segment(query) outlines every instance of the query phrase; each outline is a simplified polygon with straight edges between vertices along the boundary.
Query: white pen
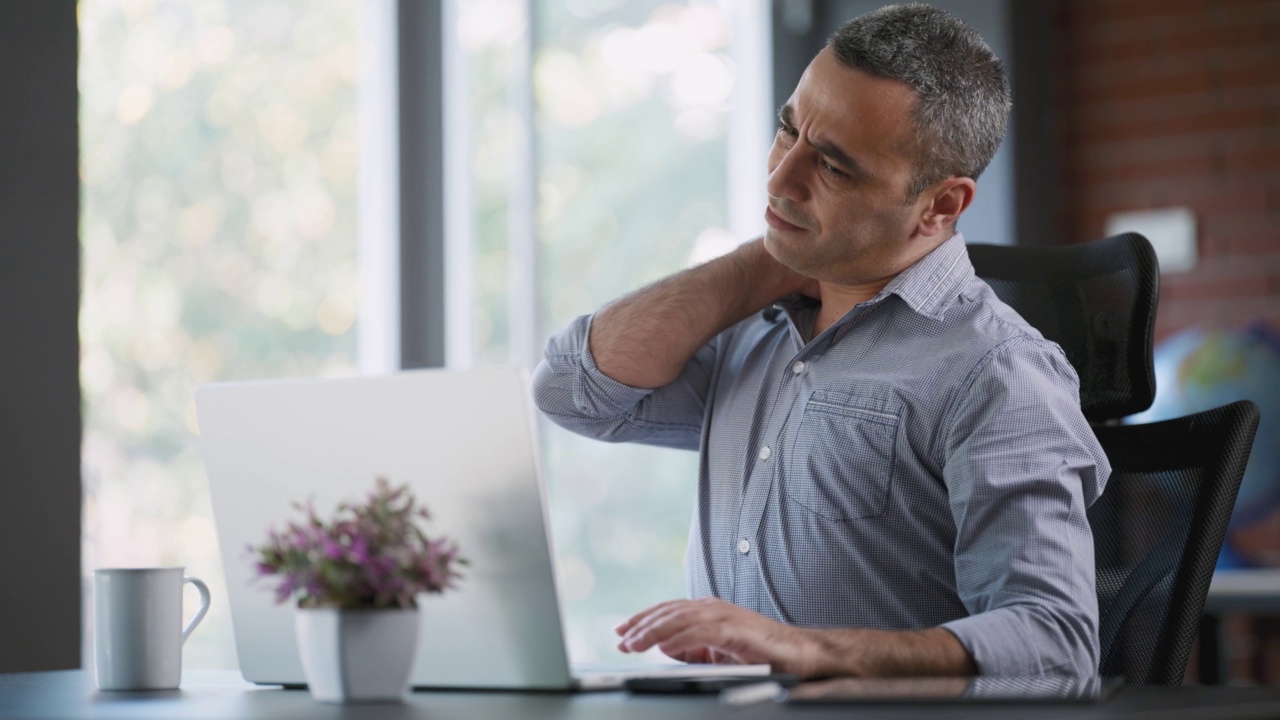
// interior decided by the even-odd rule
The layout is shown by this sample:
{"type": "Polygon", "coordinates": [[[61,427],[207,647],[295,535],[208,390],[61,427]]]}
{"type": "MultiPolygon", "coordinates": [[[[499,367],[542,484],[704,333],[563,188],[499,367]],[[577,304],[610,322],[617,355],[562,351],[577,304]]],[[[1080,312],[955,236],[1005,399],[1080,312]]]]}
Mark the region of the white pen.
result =
{"type": "Polygon", "coordinates": [[[786,691],[777,681],[766,681],[742,686],[727,688],[721,691],[719,698],[720,702],[733,707],[743,707],[785,697],[786,691]]]}

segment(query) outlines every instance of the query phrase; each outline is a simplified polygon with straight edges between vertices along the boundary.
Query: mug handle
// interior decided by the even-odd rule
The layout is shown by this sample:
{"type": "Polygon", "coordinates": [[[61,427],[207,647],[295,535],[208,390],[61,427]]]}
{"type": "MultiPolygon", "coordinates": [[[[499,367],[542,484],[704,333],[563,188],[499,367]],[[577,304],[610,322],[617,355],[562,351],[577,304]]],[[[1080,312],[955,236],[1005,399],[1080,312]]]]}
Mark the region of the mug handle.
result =
{"type": "Polygon", "coordinates": [[[183,631],[182,636],[183,643],[208,612],[211,602],[211,598],[209,590],[206,584],[198,578],[192,577],[184,577],[183,584],[189,583],[193,584],[199,592],[201,599],[201,606],[199,610],[183,631]]]}

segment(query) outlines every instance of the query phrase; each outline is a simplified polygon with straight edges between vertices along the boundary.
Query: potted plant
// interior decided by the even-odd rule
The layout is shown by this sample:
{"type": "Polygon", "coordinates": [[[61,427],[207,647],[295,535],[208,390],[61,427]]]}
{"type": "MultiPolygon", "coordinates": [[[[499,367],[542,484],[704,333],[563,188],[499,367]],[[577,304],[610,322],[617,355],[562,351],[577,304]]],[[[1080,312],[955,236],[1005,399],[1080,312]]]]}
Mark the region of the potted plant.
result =
{"type": "Polygon", "coordinates": [[[456,586],[459,566],[467,562],[458,556],[458,546],[446,537],[429,538],[418,524],[430,518],[428,510],[417,503],[407,485],[393,488],[385,478],[378,478],[365,504],[342,503],[328,522],[318,516],[312,503],[293,505],[306,516],[302,522],[290,522],[283,531],[270,530],[265,544],[248,548],[256,558],[258,578],[276,578],[275,599],[279,604],[297,597],[295,620],[299,650],[309,689],[315,699],[331,703],[401,701],[407,692],[418,640],[417,595],[443,592],[456,586]]]}

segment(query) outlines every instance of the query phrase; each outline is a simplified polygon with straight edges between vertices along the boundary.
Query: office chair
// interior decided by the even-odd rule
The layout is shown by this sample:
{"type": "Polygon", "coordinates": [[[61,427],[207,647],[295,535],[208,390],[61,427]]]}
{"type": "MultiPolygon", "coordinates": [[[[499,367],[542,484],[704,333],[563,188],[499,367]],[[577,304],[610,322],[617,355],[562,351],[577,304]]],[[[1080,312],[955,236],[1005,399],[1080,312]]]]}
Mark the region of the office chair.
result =
{"type": "Polygon", "coordinates": [[[1159,280],[1157,259],[1149,242],[1137,233],[1126,233],[1083,244],[1054,247],[969,245],[969,254],[978,276],[1041,333],[1061,346],[1080,377],[1081,405],[1114,469],[1104,493],[1087,512],[1094,537],[1100,621],[1101,675],[1121,675],[1134,684],[1180,684],[1259,419],[1257,405],[1246,400],[1201,413],[1151,424],[1120,426],[1111,422],[1150,407],[1155,390],[1152,344],[1159,280]]]}
{"type": "Polygon", "coordinates": [[[1136,233],[1126,233],[1082,244],[1052,247],[968,245],[969,254],[977,275],[992,287],[996,295],[1045,336],[1060,345],[1079,376],[1082,409],[1087,420],[1098,424],[1148,409],[1154,397],[1155,387],[1152,346],[1159,277],[1156,255],[1147,239],[1136,233]]]}
{"type": "Polygon", "coordinates": [[[1103,494],[1086,513],[1094,535],[1100,622],[1100,675],[1123,675],[1129,683],[1175,685],[1181,683],[1219,552],[1249,455],[1260,414],[1254,402],[1244,400],[1192,415],[1150,424],[1095,426],[1095,432],[1114,469],[1103,494]]]}

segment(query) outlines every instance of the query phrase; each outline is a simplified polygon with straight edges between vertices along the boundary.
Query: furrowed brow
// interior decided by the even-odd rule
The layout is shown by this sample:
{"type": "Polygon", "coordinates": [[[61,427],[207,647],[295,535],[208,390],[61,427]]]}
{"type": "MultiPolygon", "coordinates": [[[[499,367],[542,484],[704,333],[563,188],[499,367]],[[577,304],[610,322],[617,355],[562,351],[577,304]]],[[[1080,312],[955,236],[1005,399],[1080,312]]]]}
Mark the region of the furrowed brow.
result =
{"type": "Polygon", "coordinates": [[[853,173],[861,174],[865,174],[864,168],[837,146],[825,141],[810,141],[810,146],[837,165],[842,167],[853,173]]]}
{"type": "MultiPolygon", "coordinates": [[[[866,175],[865,169],[844,151],[835,145],[825,141],[810,141],[810,146],[837,165],[844,167],[852,173],[866,175]]],[[[794,109],[789,103],[779,107],[778,114],[779,123],[788,128],[795,128],[794,119],[794,109]]]]}
{"type": "MultiPolygon", "coordinates": [[[[809,142],[809,146],[818,151],[819,154],[848,170],[850,174],[859,174],[864,177],[868,170],[862,167],[843,150],[829,142],[820,140],[816,142],[809,142]]],[[[795,110],[789,103],[778,108],[778,122],[788,128],[795,128],[795,110]]]]}

